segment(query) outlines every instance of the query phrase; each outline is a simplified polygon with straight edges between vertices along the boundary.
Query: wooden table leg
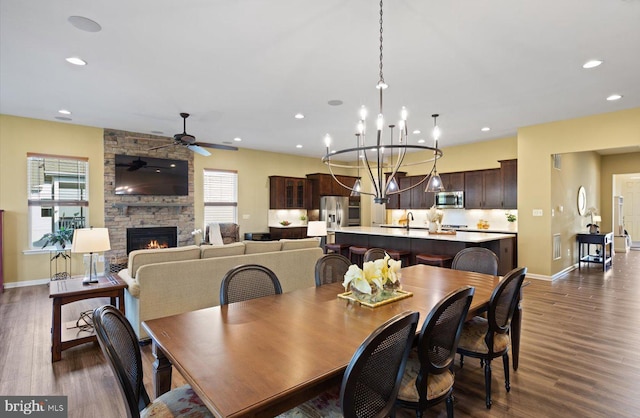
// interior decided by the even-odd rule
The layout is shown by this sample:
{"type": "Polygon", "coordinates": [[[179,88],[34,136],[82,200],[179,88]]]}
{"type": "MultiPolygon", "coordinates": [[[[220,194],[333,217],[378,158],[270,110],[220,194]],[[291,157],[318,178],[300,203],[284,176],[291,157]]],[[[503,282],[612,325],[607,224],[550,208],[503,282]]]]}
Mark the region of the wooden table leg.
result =
{"type": "Polygon", "coordinates": [[[172,366],[170,362],[166,357],[164,353],[157,345],[155,340],[152,345],[152,352],[155,359],[153,366],[153,385],[155,398],[157,398],[171,389],[171,384],[172,366]]]}
{"type": "Polygon", "coordinates": [[[52,343],[51,350],[52,358],[51,356],[52,362],[55,362],[61,360],[61,335],[62,331],[61,316],[61,300],[58,298],[54,298],[53,302],[52,319],[51,337],[52,343]]]}

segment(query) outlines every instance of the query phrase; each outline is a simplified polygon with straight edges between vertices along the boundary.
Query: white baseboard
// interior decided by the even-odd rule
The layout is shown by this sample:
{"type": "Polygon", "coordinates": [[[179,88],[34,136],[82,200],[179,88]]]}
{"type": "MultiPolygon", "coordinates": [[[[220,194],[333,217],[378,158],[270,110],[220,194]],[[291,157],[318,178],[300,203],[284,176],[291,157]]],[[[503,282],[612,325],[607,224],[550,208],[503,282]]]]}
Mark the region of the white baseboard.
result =
{"type": "Polygon", "coordinates": [[[50,281],[49,277],[44,279],[25,281],[4,283],[4,287],[5,289],[12,288],[24,287],[48,284],[50,281]]]}

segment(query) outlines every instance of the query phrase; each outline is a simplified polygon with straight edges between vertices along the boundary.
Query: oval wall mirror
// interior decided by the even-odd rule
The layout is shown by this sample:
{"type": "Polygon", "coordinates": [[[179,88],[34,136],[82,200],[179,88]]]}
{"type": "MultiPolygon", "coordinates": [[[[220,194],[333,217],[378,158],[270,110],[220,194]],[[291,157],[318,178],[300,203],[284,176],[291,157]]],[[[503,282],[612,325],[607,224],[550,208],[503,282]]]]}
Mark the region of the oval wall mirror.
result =
{"type": "Polygon", "coordinates": [[[587,202],[586,196],[586,192],[583,186],[580,186],[578,191],[577,200],[577,204],[578,212],[580,216],[584,216],[586,210],[587,202]]]}

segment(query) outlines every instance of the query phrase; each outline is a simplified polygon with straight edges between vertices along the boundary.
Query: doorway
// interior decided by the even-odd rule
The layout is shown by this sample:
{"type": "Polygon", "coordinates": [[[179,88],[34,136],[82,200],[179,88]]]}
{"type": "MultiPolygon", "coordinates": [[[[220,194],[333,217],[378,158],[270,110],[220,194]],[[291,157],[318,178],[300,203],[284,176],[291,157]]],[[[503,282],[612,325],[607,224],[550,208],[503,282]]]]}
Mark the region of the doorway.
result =
{"type": "MultiPolygon", "coordinates": [[[[631,249],[640,250],[640,173],[626,174],[614,175],[614,185],[613,196],[623,196],[622,211],[622,216],[621,223],[631,239],[631,249]]],[[[617,210],[614,206],[613,213],[617,210]]],[[[616,225],[614,225],[614,231],[616,231],[616,225]]]]}

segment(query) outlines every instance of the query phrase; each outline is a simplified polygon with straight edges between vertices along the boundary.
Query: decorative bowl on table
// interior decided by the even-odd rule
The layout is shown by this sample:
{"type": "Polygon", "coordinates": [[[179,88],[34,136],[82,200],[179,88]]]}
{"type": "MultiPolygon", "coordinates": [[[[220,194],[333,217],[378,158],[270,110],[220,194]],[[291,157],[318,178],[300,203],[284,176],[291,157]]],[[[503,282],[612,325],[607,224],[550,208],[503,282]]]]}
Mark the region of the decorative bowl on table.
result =
{"type": "Polygon", "coordinates": [[[283,220],[285,221],[281,221],[280,224],[283,226],[287,226],[291,225],[291,222],[289,221],[283,220]]]}

